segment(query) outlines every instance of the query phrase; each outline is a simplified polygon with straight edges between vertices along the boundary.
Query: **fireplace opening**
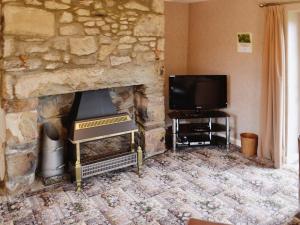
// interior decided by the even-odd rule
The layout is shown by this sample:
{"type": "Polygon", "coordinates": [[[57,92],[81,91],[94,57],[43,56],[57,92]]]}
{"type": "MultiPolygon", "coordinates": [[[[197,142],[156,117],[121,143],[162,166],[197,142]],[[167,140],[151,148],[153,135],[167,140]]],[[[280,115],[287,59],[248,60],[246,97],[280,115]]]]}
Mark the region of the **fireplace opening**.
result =
{"type": "Polygon", "coordinates": [[[40,115],[40,125],[50,122],[57,127],[65,143],[66,157],[72,173],[76,175],[77,187],[80,188],[81,181],[83,178],[99,174],[105,172],[133,165],[139,167],[138,160],[142,154],[138,149],[137,143],[140,143],[140,139],[138,129],[136,122],[139,107],[136,107],[136,91],[141,88],[137,86],[125,87],[87,91],[64,95],[44,97],[40,99],[39,109],[40,115]]]}
{"type": "MultiPolygon", "coordinates": [[[[68,132],[70,128],[70,123],[75,120],[74,114],[71,119],[69,116],[74,107],[73,107],[76,101],[76,93],[70,93],[72,94],[67,94],[48,96],[43,97],[39,98],[39,103],[38,110],[40,127],[42,127],[42,124],[49,123],[53,124],[59,132],[59,135],[62,139],[64,143],[67,143],[68,137],[68,132]]],[[[130,141],[128,141],[128,135],[122,135],[124,136],[108,138],[104,140],[95,141],[88,143],[82,144],[82,158],[91,158],[97,154],[101,157],[101,153],[105,157],[111,154],[112,155],[121,153],[123,151],[127,151],[130,147],[130,141]]],[[[135,90],[137,86],[126,86],[120,87],[107,89],[112,102],[117,114],[118,113],[127,113],[135,122],[136,116],[135,90]]],[[[101,101],[97,101],[97,105],[99,105],[101,101]]],[[[66,146],[65,149],[67,150],[70,146],[66,146]]]]}

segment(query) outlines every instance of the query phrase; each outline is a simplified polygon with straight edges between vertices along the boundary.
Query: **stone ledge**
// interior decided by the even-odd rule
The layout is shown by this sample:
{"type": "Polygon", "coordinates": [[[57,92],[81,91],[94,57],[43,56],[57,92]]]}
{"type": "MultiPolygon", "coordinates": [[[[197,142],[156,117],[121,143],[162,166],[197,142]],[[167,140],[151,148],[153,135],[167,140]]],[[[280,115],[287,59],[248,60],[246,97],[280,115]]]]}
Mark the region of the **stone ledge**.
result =
{"type": "Polygon", "coordinates": [[[141,66],[131,63],[129,64],[125,64],[116,68],[114,67],[110,68],[104,67],[81,68],[73,69],[63,69],[52,72],[42,72],[24,76],[17,76],[8,74],[4,76],[3,83],[4,87],[3,88],[5,99],[24,99],[52,95],[71,93],[79,91],[94,90],[104,88],[139,85],[153,86],[157,86],[159,81],[156,71],[156,66],[152,64],[141,66]]]}

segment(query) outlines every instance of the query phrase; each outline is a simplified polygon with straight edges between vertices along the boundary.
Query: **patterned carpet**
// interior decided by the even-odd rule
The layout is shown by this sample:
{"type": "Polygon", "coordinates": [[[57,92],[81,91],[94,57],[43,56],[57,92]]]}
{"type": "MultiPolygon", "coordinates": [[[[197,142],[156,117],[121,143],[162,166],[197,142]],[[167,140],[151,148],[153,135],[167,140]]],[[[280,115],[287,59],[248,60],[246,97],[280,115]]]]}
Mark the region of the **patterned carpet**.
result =
{"type": "MultiPolygon", "coordinates": [[[[232,150],[228,152],[218,149],[201,148],[177,153],[168,153],[146,160],[143,169],[142,177],[138,178],[134,168],[91,178],[85,181],[82,193],[75,192],[74,184],[65,183],[14,197],[2,198],[0,205],[0,224],[44,224],[49,225],[53,224],[122,225],[171,225],[184,224],[191,217],[231,224],[242,225],[258,224],[267,225],[286,224],[291,221],[298,208],[298,173],[292,167],[276,170],[263,166],[245,158],[238,152],[232,150]]],[[[297,224],[296,218],[289,224],[297,224]]]]}

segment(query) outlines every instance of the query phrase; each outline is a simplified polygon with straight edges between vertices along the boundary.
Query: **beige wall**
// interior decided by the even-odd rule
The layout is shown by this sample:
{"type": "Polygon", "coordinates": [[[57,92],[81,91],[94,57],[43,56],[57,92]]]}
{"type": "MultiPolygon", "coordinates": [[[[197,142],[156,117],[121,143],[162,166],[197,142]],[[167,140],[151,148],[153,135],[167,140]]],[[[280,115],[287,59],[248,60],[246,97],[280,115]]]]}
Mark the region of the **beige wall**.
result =
{"type": "Polygon", "coordinates": [[[263,41],[264,10],[258,7],[258,1],[254,0],[213,0],[206,2],[191,4],[190,8],[188,58],[188,72],[194,74],[229,74],[229,105],[228,110],[233,117],[231,122],[233,127],[234,137],[239,139],[239,134],[244,131],[259,133],[260,94],[261,73],[263,41]],[[237,42],[236,38],[237,32],[252,32],[254,44],[253,53],[249,54],[237,53],[237,42]]]}
{"type": "Polygon", "coordinates": [[[165,31],[165,65],[166,69],[165,78],[166,82],[165,83],[166,105],[168,110],[168,78],[170,74],[183,74],[187,73],[187,59],[188,43],[189,11],[189,4],[170,2],[165,2],[165,24],[166,22],[165,31]]]}

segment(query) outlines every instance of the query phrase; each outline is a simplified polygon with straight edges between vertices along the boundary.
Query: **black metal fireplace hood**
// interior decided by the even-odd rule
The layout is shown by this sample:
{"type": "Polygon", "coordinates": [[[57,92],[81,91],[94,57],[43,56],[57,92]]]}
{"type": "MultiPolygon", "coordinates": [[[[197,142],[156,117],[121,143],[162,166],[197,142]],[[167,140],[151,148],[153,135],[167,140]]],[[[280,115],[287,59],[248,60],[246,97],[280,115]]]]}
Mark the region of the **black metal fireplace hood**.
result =
{"type": "Polygon", "coordinates": [[[83,142],[96,139],[99,137],[112,136],[116,134],[126,133],[133,130],[137,129],[135,122],[130,117],[127,113],[117,113],[117,110],[113,103],[109,93],[109,89],[101,89],[101,90],[81,92],[75,94],[75,98],[69,114],[69,139],[74,142],[83,142]]]}
{"type": "Polygon", "coordinates": [[[100,90],[95,90],[82,92],[78,92],[75,94],[75,98],[70,112],[70,116],[72,121],[89,119],[116,114],[117,114],[117,110],[112,101],[108,89],[102,89],[100,90]]]}

